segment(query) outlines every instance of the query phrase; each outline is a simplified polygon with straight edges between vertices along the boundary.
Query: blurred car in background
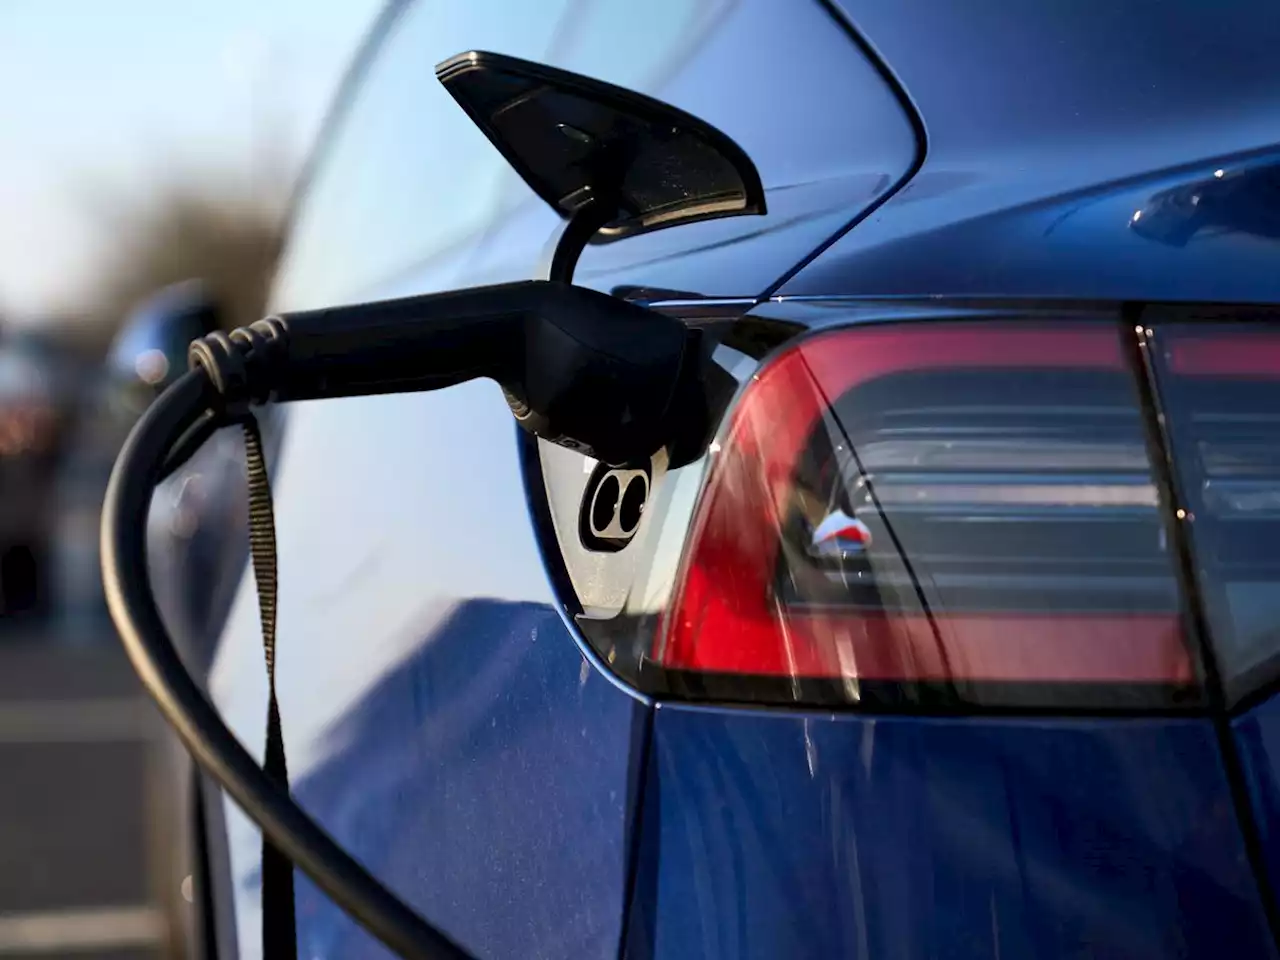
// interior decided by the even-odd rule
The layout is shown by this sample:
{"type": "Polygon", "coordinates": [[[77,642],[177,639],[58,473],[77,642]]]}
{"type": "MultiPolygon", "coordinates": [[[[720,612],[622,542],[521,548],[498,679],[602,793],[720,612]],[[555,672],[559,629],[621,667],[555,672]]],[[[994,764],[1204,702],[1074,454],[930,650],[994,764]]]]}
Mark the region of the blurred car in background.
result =
{"type": "Polygon", "coordinates": [[[39,332],[24,330],[0,334],[0,554],[0,613],[12,626],[14,617],[31,618],[48,612],[51,604],[51,542],[56,524],[52,491],[54,477],[73,413],[79,366],[74,357],[39,332]]]}
{"type": "MultiPolygon", "coordinates": [[[[217,305],[200,282],[192,280],[159,290],[126,317],[101,367],[82,379],[71,433],[59,464],[52,515],[56,635],[69,643],[115,642],[102,592],[98,542],[101,503],[115,458],[131,427],[154,398],[186,368],[188,343],[220,326],[217,305]]],[[[159,601],[172,629],[190,647],[203,636],[200,624],[221,594],[208,576],[208,552],[243,540],[243,523],[236,514],[220,518],[218,497],[235,499],[239,487],[222,472],[237,469],[238,458],[224,446],[237,441],[233,431],[222,431],[201,450],[180,478],[159,487],[150,516],[150,553],[159,601]],[[227,538],[213,537],[207,528],[214,520],[227,538]],[[209,464],[214,476],[201,472],[201,464],[209,464]]]]}

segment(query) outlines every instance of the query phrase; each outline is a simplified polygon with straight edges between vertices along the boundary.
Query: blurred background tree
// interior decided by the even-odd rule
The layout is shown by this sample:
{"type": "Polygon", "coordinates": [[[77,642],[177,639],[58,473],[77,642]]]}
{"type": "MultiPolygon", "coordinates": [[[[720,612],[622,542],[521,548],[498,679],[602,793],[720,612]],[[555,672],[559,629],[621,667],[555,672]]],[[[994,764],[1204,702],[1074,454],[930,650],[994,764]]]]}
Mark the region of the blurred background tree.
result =
{"type": "Polygon", "coordinates": [[[47,323],[44,328],[80,360],[81,372],[70,389],[59,393],[63,442],[56,473],[55,500],[46,511],[53,528],[32,536],[51,557],[45,575],[63,636],[89,638],[108,634],[95,546],[99,507],[113,460],[130,427],[153,397],[162,379],[186,368],[185,343],[201,333],[171,313],[168,334],[154,326],[157,308],[157,293],[194,280],[216,307],[217,319],[225,328],[246,325],[263,316],[282,242],[284,217],[295,163],[255,163],[256,173],[207,172],[189,167],[140,193],[98,188],[81,192],[92,204],[90,220],[107,238],[83,288],[83,309],[47,323]]]}
{"type": "Polygon", "coordinates": [[[201,281],[223,307],[224,323],[235,327],[261,318],[280,251],[290,178],[285,163],[274,165],[272,175],[250,177],[225,174],[189,174],[175,178],[140,197],[114,196],[111,204],[99,206],[97,219],[110,241],[88,287],[83,310],[73,316],[51,319],[51,331],[79,353],[100,358],[130,311],[157,290],[171,284],[196,279],[201,281]]]}

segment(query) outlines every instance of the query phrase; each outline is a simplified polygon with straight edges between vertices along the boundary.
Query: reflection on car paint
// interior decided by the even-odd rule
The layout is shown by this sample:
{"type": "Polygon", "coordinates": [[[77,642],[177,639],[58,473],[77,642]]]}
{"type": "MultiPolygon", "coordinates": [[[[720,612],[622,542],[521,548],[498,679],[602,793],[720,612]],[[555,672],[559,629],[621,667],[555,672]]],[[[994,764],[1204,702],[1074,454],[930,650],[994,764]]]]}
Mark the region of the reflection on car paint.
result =
{"type": "Polygon", "coordinates": [[[643,811],[642,852],[628,943],[629,956],[727,958],[1000,958],[1276,956],[1233,812],[1214,782],[1220,763],[1211,728],[1192,720],[1044,721],[1025,719],[934,719],[761,713],[663,705],[657,709],[643,811]]]}

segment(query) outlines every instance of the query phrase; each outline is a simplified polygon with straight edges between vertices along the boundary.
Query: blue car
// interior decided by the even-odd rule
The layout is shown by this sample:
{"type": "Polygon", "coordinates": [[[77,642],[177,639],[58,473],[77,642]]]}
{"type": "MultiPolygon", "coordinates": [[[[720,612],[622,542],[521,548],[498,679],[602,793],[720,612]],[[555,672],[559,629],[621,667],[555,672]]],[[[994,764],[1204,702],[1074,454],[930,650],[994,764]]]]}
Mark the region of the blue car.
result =
{"type": "MultiPolygon", "coordinates": [[[[693,456],[610,465],[518,431],[500,388],[480,380],[436,392],[297,404],[272,410],[267,428],[280,542],[280,700],[295,798],[334,838],[433,924],[478,958],[1252,958],[1280,953],[1280,308],[1280,135],[1280,14],[1257,0],[1115,4],[1112,0],[538,0],[411,1],[388,7],[349,73],[298,194],[271,308],[303,310],[546,275],[560,223],[435,79],[434,65],[463,50],[490,50],[620,85],[689,112],[729,135],[759,168],[767,214],[717,219],[587,246],[574,281],[675,317],[699,331],[720,374],[715,437],[693,456]]],[[[208,786],[198,825],[203,861],[195,888],[208,948],[243,960],[260,954],[260,837],[246,818],[208,786]]],[[[240,587],[206,629],[217,641],[207,688],[239,738],[258,749],[267,699],[255,592],[243,550],[203,550],[202,577],[240,587]]],[[[298,880],[298,955],[310,958],[382,957],[388,953],[309,883],[298,880]]],[[[213,524],[198,536],[244,536],[213,524]]]]}

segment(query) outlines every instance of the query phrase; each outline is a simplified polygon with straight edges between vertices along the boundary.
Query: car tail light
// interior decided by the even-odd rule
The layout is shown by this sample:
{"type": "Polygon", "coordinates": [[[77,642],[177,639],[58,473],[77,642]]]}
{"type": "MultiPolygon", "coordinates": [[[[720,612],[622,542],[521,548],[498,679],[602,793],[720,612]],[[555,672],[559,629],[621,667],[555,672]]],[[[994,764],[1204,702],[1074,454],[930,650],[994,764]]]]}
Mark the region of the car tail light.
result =
{"type": "Polygon", "coordinates": [[[1153,366],[1176,476],[1189,521],[1190,543],[1213,648],[1229,699],[1243,696],[1273,676],[1280,661],[1280,497],[1280,322],[1231,323],[1217,317],[1212,323],[1153,323],[1156,327],[1153,366]]]}
{"type": "Polygon", "coordinates": [[[862,700],[938,693],[966,700],[1054,705],[1068,701],[1114,703],[1141,695],[1167,703],[1188,698],[1197,674],[1182,633],[1172,562],[1166,549],[1134,386],[1114,325],[1083,322],[1054,326],[987,322],[876,325],[821,333],[790,347],[759,370],[744,389],[714,450],[673,597],[651,657],[683,691],[754,700],[862,700]]]}

